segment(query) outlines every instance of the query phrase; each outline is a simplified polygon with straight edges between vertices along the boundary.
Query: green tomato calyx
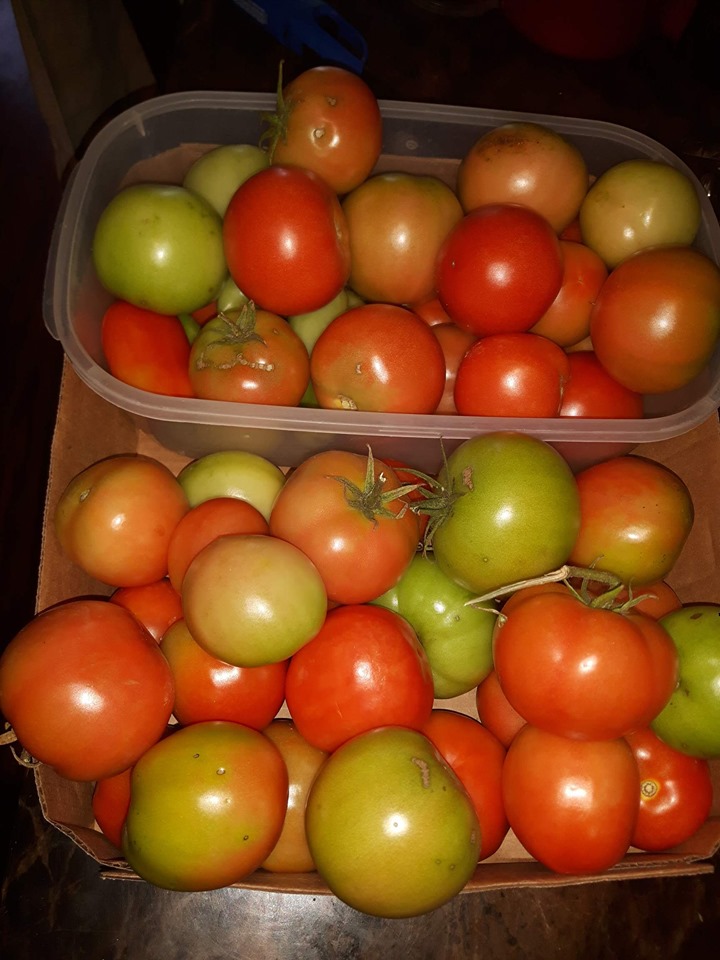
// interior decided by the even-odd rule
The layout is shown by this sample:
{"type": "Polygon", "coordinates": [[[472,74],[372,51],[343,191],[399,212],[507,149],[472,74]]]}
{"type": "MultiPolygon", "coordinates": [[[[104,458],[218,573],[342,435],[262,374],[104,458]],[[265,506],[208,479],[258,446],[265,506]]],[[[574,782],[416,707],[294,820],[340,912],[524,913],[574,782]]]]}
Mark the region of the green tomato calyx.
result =
{"type": "Polygon", "coordinates": [[[291,100],[286,102],[283,96],[283,69],[284,59],[279,62],[276,98],[276,107],[275,112],[265,112],[261,113],[261,120],[268,125],[260,136],[258,144],[262,149],[267,141],[268,145],[267,150],[270,164],[272,164],[274,153],[279,140],[286,142],[287,138],[288,122],[295,103],[291,100]]]}
{"type": "Polygon", "coordinates": [[[388,504],[401,499],[419,488],[419,484],[404,484],[390,490],[385,489],[387,477],[382,469],[376,476],[374,458],[370,447],[368,447],[367,464],[363,487],[361,488],[346,477],[333,475],[329,478],[343,484],[346,500],[350,506],[357,510],[367,519],[376,524],[378,517],[393,519],[400,519],[405,513],[410,505],[404,501],[399,511],[389,509],[388,504]]]}
{"type": "Polygon", "coordinates": [[[266,343],[255,330],[256,318],[256,310],[253,302],[249,301],[239,309],[219,313],[206,325],[209,329],[218,331],[221,335],[210,342],[199,351],[194,361],[197,369],[209,368],[225,368],[239,364],[262,366],[261,364],[251,364],[243,355],[241,350],[237,349],[231,362],[224,352],[222,362],[213,361],[211,354],[213,350],[224,347],[239,348],[250,342],[266,343]]]}

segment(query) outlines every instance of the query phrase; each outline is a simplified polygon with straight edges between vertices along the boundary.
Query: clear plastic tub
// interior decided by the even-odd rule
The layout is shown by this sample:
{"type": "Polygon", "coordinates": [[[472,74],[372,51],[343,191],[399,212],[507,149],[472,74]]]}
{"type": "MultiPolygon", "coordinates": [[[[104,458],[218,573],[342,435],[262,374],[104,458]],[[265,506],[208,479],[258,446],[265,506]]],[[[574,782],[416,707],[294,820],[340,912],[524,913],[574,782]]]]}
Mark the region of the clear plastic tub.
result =
{"type": "MultiPolygon", "coordinates": [[[[689,431],[710,416],[720,403],[720,348],[703,374],[681,391],[646,398],[645,418],[628,420],[556,418],[529,419],[371,413],[283,407],[166,397],[149,393],[125,385],[107,373],[100,343],[101,317],[110,299],[95,277],[91,257],[92,236],[99,214],[127,178],[166,180],[178,176],[178,157],[220,143],[257,142],[261,127],[260,115],[274,105],[274,95],[202,91],[161,96],[129,109],[110,122],[93,140],[66,187],[54,230],[45,278],[44,319],[49,332],[62,343],[66,356],[81,379],[106,401],[124,410],[165,447],[190,458],[230,448],[245,448],[284,466],[294,466],[315,452],[336,447],[365,453],[369,443],[376,457],[393,457],[433,472],[442,462],[442,445],[447,453],[471,436],[498,430],[520,430],[552,443],[577,467],[689,431]]],[[[695,184],[702,207],[702,222],[695,245],[716,262],[720,261],[720,228],[709,200],[692,171],[669,149],[640,133],[621,126],[596,121],[493,110],[381,100],[384,122],[383,167],[434,172],[452,182],[458,162],[483,131],[513,120],[531,120],[553,128],[581,148],[592,174],[598,175],[617,162],[638,157],[666,161],[687,174],[695,184]]]]}

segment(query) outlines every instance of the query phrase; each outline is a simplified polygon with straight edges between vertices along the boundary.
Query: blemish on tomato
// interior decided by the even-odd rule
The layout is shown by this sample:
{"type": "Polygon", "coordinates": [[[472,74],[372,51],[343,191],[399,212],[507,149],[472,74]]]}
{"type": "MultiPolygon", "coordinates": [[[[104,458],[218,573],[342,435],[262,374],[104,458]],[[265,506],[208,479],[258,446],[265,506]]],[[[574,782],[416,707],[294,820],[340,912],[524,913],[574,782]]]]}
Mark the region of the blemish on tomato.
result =
{"type": "Polygon", "coordinates": [[[430,784],[430,771],[429,766],[425,760],[417,757],[412,757],[411,762],[419,768],[421,775],[421,781],[423,788],[429,788],[430,784]]]}

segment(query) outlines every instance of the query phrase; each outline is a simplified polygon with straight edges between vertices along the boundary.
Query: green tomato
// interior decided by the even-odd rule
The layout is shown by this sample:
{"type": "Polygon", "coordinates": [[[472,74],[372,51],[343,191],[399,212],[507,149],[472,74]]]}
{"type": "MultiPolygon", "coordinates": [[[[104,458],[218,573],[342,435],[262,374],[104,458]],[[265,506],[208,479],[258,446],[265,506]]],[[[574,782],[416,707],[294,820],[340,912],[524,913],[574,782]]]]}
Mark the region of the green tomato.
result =
{"type": "Polygon", "coordinates": [[[720,757],[720,605],[699,603],[687,605],[662,617],[660,623],[669,633],[677,649],[679,664],[678,686],[668,702],[652,723],[653,731],[671,747],[688,755],[709,760],[720,757]]]}
{"type": "Polygon", "coordinates": [[[474,595],[446,575],[434,560],[418,553],[397,584],[373,602],[392,610],[406,619],[414,629],[427,654],[433,677],[435,697],[441,699],[456,697],[471,690],[484,680],[492,670],[492,637],[497,615],[488,610],[464,605],[474,595]]]}
{"type": "Polygon", "coordinates": [[[416,916],[434,910],[458,894],[473,874],[480,850],[480,830],[473,804],[457,777],[425,736],[406,727],[380,727],[352,738],[332,753],[320,769],[308,797],[305,820],[308,843],[317,870],[336,896],[357,910],[377,917],[398,918],[416,916]]]}
{"type": "Polygon", "coordinates": [[[260,455],[240,450],[229,450],[210,453],[191,461],[178,474],[177,479],[183,489],[191,507],[207,500],[219,497],[236,497],[251,503],[268,521],[275,498],[285,482],[286,476],[279,467],[260,455]]]}
{"type": "Polygon", "coordinates": [[[514,582],[546,573],[565,563],[576,540],[580,524],[580,504],[576,481],[568,464],[550,445],[534,437],[514,432],[495,432],[468,439],[452,452],[437,478],[446,490],[457,496],[448,513],[434,531],[432,546],[436,562],[445,574],[475,595],[482,594],[514,582]]]}
{"type": "Polygon", "coordinates": [[[239,289],[232,278],[228,274],[217,295],[217,307],[218,313],[225,313],[235,310],[240,310],[244,305],[248,303],[249,298],[239,289]]]}
{"type": "Polygon", "coordinates": [[[106,206],[98,221],[93,238],[93,261],[100,282],[110,293],[139,307],[170,315],[191,313],[214,299],[227,274],[222,237],[222,220],[214,209],[201,197],[181,186],[155,183],[140,183],[122,189],[106,206]]]}
{"type": "Polygon", "coordinates": [[[701,207],[694,185],[685,173],[666,163],[645,159],[633,159],[616,164],[599,177],[589,189],[580,208],[579,219],[583,242],[600,256],[611,269],[635,252],[652,246],[692,244],[701,222],[701,207]]]}
{"type": "Polygon", "coordinates": [[[288,322],[303,342],[310,355],[314,346],[320,335],[333,320],[348,309],[348,295],[347,290],[343,289],[328,303],[324,306],[311,312],[288,317],[288,322]]]}
{"type": "Polygon", "coordinates": [[[223,218],[230,200],[240,185],[253,175],[269,165],[268,152],[254,145],[246,144],[226,144],[214,148],[201,156],[191,165],[184,178],[183,185],[205,198],[223,218]]]}
{"type": "Polygon", "coordinates": [[[150,748],[134,766],[131,777],[131,800],[123,831],[123,851],[131,867],[145,880],[168,890],[193,891],[217,889],[239,881],[259,867],[271,852],[282,831],[287,806],[288,778],[286,766],[278,749],[261,733],[241,724],[220,721],[199,722],[176,730],[150,748]]]}

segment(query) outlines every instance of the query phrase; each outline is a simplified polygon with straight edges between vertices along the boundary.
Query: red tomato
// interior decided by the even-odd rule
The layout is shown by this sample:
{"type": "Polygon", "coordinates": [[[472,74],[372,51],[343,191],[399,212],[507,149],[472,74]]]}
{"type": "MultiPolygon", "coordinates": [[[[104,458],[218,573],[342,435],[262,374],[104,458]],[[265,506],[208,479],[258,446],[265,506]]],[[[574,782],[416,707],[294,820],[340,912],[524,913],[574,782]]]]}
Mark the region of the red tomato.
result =
{"type": "Polygon", "coordinates": [[[192,312],[191,317],[201,326],[203,325],[209,320],[215,317],[218,312],[218,308],[217,301],[211,301],[209,304],[192,312]]]}
{"type": "Polygon", "coordinates": [[[182,617],[182,604],[180,595],[169,579],[163,578],[155,582],[139,586],[118,588],[112,594],[109,600],[126,608],[136,616],[156,641],[160,641],[164,633],[174,622],[182,617]]]}
{"type": "MultiPolygon", "coordinates": [[[[515,710],[531,724],[561,736],[592,740],[615,739],[648,722],[647,715],[658,713],[659,662],[643,628],[634,622],[640,614],[630,616],[611,610],[589,606],[570,593],[546,592],[520,601],[497,625],[493,640],[494,666],[504,693],[515,710]]],[[[649,619],[647,623],[656,628],[658,623],[649,619]]]]}
{"type": "Polygon", "coordinates": [[[711,811],[713,796],[713,786],[708,762],[679,752],[663,742],[652,730],[645,728],[636,731],[626,737],[634,755],[640,774],[639,811],[631,842],[637,848],[651,852],[667,850],[691,838],[707,819],[711,811]]]}
{"type": "Polygon", "coordinates": [[[396,725],[421,730],[431,714],[434,698],[432,675],[427,657],[414,631],[403,617],[385,608],[365,604],[341,606],[329,611],[323,626],[315,637],[291,658],[286,681],[286,703],[299,732],[312,746],[331,752],[352,737],[376,727],[396,725]]]}
{"type": "Polygon", "coordinates": [[[375,599],[397,582],[415,554],[419,538],[419,524],[417,516],[407,508],[407,499],[395,493],[402,486],[394,471],[383,462],[345,451],[325,451],[306,459],[289,476],[276,498],[270,518],[270,534],[293,544],[309,557],[323,578],[329,600],[341,603],[364,603],[375,599]]]}
{"type": "Polygon", "coordinates": [[[261,308],[284,317],[310,312],[324,306],[340,292],[348,280],[350,269],[350,248],[345,216],[335,193],[318,175],[302,167],[273,165],[245,180],[230,200],[223,222],[223,238],[226,261],[232,278],[243,293],[261,308]]]}
{"type": "Polygon", "coordinates": [[[469,213],[453,228],[438,254],[436,285],[438,297],[454,323],[481,336],[497,333],[524,332],[530,329],[548,309],[560,290],[563,276],[562,254],[558,237],[545,219],[535,212],[518,204],[488,204],[469,213]]]}
{"type": "Polygon", "coordinates": [[[480,721],[507,749],[519,730],[527,723],[510,704],[501,687],[495,670],[494,669],[476,689],[476,706],[480,721]]]}
{"type": "Polygon", "coordinates": [[[216,659],[197,644],[191,635],[184,620],[178,620],[164,635],[160,647],[170,666],[175,689],[173,712],[179,723],[187,724],[210,720],[224,720],[242,724],[261,730],[273,719],[283,702],[287,661],[252,667],[239,667],[216,659]]]}
{"type": "Polygon", "coordinates": [[[180,520],[172,534],[168,548],[168,576],[175,590],[179,591],[187,568],[196,555],[216,537],[227,534],[267,534],[269,530],[268,523],[258,509],[246,501],[235,497],[215,497],[197,504],[180,520]]]}
{"type": "Polygon", "coordinates": [[[183,489],[169,468],[153,458],[141,455],[115,455],[96,462],[76,475],[61,494],[54,512],[54,526],[62,550],[69,559],[95,579],[112,586],[137,586],[155,582],[166,576],[168,545],[176,525],[190,508],[183,489]]]}
{"type": "Polygon", "coordinates": [[[706,366],[715,347],[720,331],[720,269],[707,257],[691,247],[657,247],[638,252],[620,263],[610,274],[599,294],[591,314],[590,334],[597,357],[612,376],[631,390],[642,393],[656,393],[674,390],[686,385],[706,366]]]}
{"type": "Polygon", "coordinates": [[[638,809],[639,773],[631,750],[625,739],[593,741],[571,739],[543,731],[528,724],[519,731],[508,750],[503,770],[503,800],[510,825],[518,839],[532,856],[551,870],[563,874],[594,874],[608,869],[620,861],[630,845],[638,809]]]}
{"type": "Polygon", "coordinates": [[[468,350],[477,340],[476,335],[451,323],[432,324],[432,330],[439,342],[445,358],[445,389],[435,412],[441,414],[454,414],[458,412],[455,402],[454,394],[457,371],[460,363],[468,350]]]}
{"type": "Polygon", "coordinates": [[[592,307],[608,275],[607,268],[599,255],[585,245],[561,239],[560,244],[563,260],[563,278],[561,287],[555,299],[546,312],[531,329],[531,332],[542,335],[564,347],[571,346],[583,340],[589,333],[592,307]]]}
{"type": "Polygon", "coordinates": [[[229,311],[207,322],[195,339],[191,348],[189,363],[189,376],[195,395],[203,399],[295,406],[299,403],[308,385],[310,368],[307,350],[303,342],[287,321],[274,313],[247,305],[239,311],[229,311]]]}
{"type": "Polygon", "coordinates": [[[92,810],[97,824],[101,831],[114,846],[121,850],[122,846],[122,830],[130,804],[130,790],[132,767],[113,776],[99,780],[95,785],[92,796],[92,810]]]}
{"type": "Polygon", "coordinates": [[[588,188],[588,170],[582,154],[576,146],[557,132],[546,126],[526,121],[498,125],[484,133],[464,156],[458,170],[457,190],[464,209],[468,211],[489,203],[518,203],[530,208],[543,216],[557,233],[563,230],[576,217],[588,188]]]}
{"type": "Polygon", "coordinates": [[[54,768],[62,776],[70,780],[91,781],[113,776],[127,769],[162,736],[172,710],[173,688],[171,671],[156,642],[137,619],[125,608],[104,600],[77,600],[52,607],[33,618],[10,642],[0,659],[0,710],[12,727],[20,743],[32,756],[54,768]]]}
{"type": "Polygon", "coordinates": [[[264,138],[271,137],[270,149],[271,163],[299,165],[320,175],[338,194],[349,192],[369,175],[380,154],[382,145],[382,118],[376,97],[365,81],[350,71],[337,66],[323,65],[308,69],[287,84],[278,100],[277,113],[270,118],[270,129],[264,138]]]}
{"type": "Polygon", "coordinates": [[[194,396],[188,375],[190,344],[179,317],[161,314],[118,300],[107,309],[102,319],[101,336],[102,348],[111,374],[125,383],[149,392],[171,396],[190,397],[194,396]]]}
{"type": "Polygon", "coordinates": [[[449,710],[434,709],[422,731],[431,741],[461,781],[472,801],[480,824],[480,861],[485,860],[499,848],[508,830],[508,822],[505,814],[502,793],[502,771],[506,752],[504,747],[491,732],[469,716],[449,710]]]}
{"type": "Polygon", "coordinates": [[[352,289],[367,301],[407,304],[428,299],[435,294],[435,269],[439,249],[451,230],[463,218],[463,210],[453,189],[436,177],[409,173],[390,172],[376,174],[359,185],[343,200],[343,207],[350,235],[351,267],[349,283],[352,289]]]}
{"type": "Polygon", "coordinates": [[[630,390],[616,381],[602,365],[593,351],[579,351],[568,354],[569,366],[569,377],[565,385],[559,415],[565,417],[602,418],[614,419],[629,418],[643,418],[643,395],[630,390]]]}
{"type": "Polygon", "coordinates": [[[576,476],[580,498],[581,521],[579,533],[569,559],[570,563],[615,573],[625,584],[631,584],[635,592],[643,585],[665,578],[672,569],[687,539],[693,524],[694,510],[690,493],[681,478],[663,464],[635,455],[625,455],[583,469],[576,476]]]}
{"type": "Polygon", "coordinates": [[[626,615],[629,621],[641,631],[648,648],[652,663],[650,672],[651,696],[646,710],[636,727],[649,725],[663,709],[677,688],[679,679],[679,659],[676,646],[666,629],[656,619],[631,609],[626,615]]]}
{"type": "Polygon", "coordinates": [[[454,400],[458,413],[466,415],[502,417],[556,417],[560,408],[564,385],[568,378],[570,369],[568,356],[558,345],[543,337],[528,333],[508,333],[483,336],[466,351],[458,366],[454,389],[454,400]]]}
{"type": "Polygon", "coordinates": [[[394,413],[433,414],[442,396],[445,380],[445,362],[442,348],[430,328],[409,310],[393,304],[371,303],[352,308],[334,319],[319,336],[311,355],[311,380],[320,406],[329,409],[361,410],[394,413]]]}
{"type": "Polygon", "coordinates": [[[433,295],[431,297],[421,301],[409,304],[409,308],[426,322],[429,326],[442,325],[453,323],[437,296],[433,295]]]}

